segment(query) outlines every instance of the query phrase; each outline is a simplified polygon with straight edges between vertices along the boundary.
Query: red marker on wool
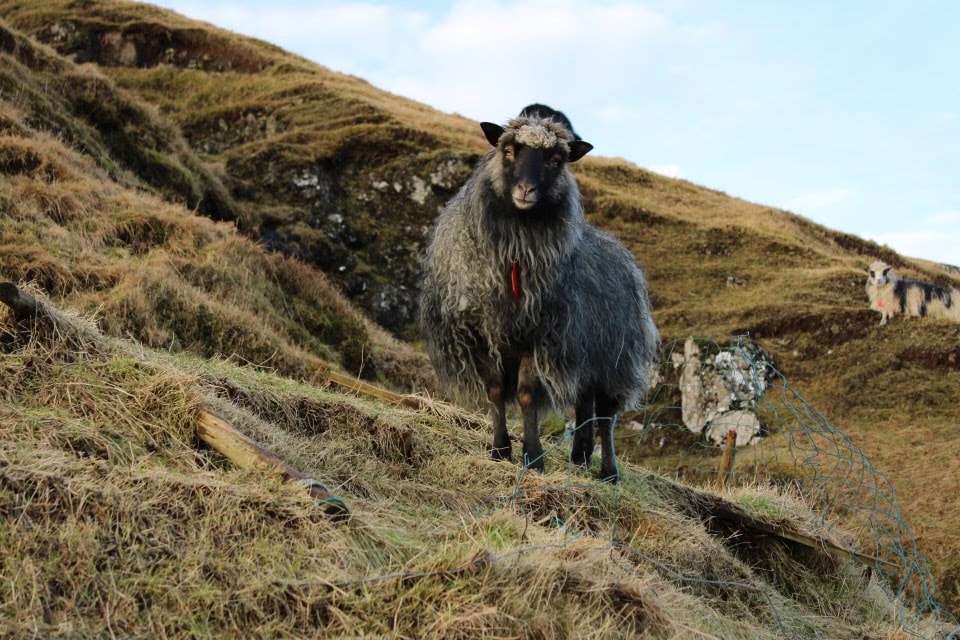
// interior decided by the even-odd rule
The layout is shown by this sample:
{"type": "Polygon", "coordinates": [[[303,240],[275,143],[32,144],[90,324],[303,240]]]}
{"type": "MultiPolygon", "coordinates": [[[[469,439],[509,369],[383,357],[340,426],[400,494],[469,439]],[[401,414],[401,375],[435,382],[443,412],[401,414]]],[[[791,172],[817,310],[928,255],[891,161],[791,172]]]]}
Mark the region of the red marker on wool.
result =
{"type": "Polygon", "coordinates": [[[517,260],[512,260],[510,279],[511,290],[515,298],[518,299],[521,297],[520,274],[519,264],[518,264],[517,260]]]}

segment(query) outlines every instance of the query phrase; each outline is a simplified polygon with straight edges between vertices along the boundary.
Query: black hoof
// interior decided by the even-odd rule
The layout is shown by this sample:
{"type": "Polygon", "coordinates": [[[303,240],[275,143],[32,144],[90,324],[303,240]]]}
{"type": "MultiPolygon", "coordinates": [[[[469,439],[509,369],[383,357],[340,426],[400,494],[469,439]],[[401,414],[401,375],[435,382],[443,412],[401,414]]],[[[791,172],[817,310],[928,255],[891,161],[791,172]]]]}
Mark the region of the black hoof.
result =
{"type": "Polygon", "coordinates": [[[526,468],[535,470],[540,472],[544,472],[544,465],[543,454],[542,450],[535,454],[531,454],[525,451],[524,454],[524,467],[526,468]]]}
{"type": "Polygon", "coordinates": [[[498,461],[510,461],[512,456],[511,455],[511,447],[498,448],[494,447],[496,448],[491,449],[491,456],[493,460],[498,461]]]}
{"type": "Polygon", "coordinates": [[[575,448],[571,454],[571,463],[577,466],[585,468],[589,467],[590,458],[590,454],[585,451],[578,451],[575,448]]]}
{"type": "Polygon", "coordinates": [[[532,462],[528,464],[525,464],[525,468],[530,469],[543,473],[545,469],[544,463],[542,459],[537,459],[532,462]]]}
{"type": "Polygon", "coordinates": [[[601,481],[610,483],[614,484],[618,483],[619,479],[619,470],[615,467],[612,469],[601,469],[600,477],[601,481]]]}

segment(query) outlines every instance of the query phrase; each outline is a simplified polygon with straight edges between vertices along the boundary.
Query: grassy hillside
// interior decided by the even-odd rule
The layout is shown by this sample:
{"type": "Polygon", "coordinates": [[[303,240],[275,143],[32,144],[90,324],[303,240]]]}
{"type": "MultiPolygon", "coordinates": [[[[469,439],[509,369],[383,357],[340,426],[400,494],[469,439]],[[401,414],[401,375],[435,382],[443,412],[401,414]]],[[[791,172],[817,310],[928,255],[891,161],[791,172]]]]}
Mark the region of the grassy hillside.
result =
{"type": "MultiPolygon", "coordinates": [[[[0,335],[8,348],[0,363],[5,384],[0,394],[0,538],[5,546],[0,565],[0,634],[6,637],[330,637],[376,635],[404,637],[685,638],[693,636],[730,638],[901,637],[899,611],[859,563],[768,536],[737,535],[700,515],[709,503],[788,530],[831,539],[821,520],[795,497],[744,487],[715,497],[630,467],[620,488],[567,472],[563,448],[550,452],[547,474],[518,474],[515,466],[488,460],[484,421],[440,405],[418,412],[357,398],[221,361],[147,350],[131,342],[104,338],[90,323],[53,310],[53,321],[24,330],[6,311],[0,318],[0,335]],[[349,499],[350,520],[330,521],[299,486],[265,480],[262,472],[235,470],[216,453],[196,448],[194,428],[202,410],[214,411],[349,499]]],[[[932,633],[934,621],[911,620],[911,630],[932,633]]]]}
{"type": "MultiPolygon", "coordinates": [[[[389,633],[388,609],[402,634],[415,619],[428,620],[429,634],[558,635],[595,627],[597,637],[613,637],[616,624],[657,637],[689,637],[688,627],[720,637],[777,635],[774,611],[788,611],[798,637],[875,618],[874,636],[895,635],[881,611],[852,607],[869,585],[851,577],[849,565],[831,568],[850,593],[823,595],[826,586],[805,573],[779,582],[757,572],[754,559],[737,558],[678,505],[661,502],[655,478],[633,468],[621,493],[602,487],[571,490],[565,474],[522,479],[539,487],[567,487],[564,504],[571,515],[620,514],[628,545],[655,563],[634,560],[626,574],[610,550],[624,547],[604,516],[574,530],[601,528],[601,534],[567,541],[570,529],[551,525],[548,506],[481,508],[487,498],[514,492],[516,467],[486,463],[484,430],[456,429],[447,422],[302,386],[340,369],[404,390],[437,390],[424,356],[367,318],[410,340],[419,251],[437,208],[456,190],[485,146],[476,124],[387,93],[264,44],[147,6],[113,1],[0,3],[0,276],[34,282],[58,304],[95,316],[103,332],[147,347],[149,366],[114,352],[89,360],[40,356],[60,347],[20,344],[2,356],[12,383],[3,398],[4,454],[20,475],[4,475],[5,515],[31,513],[29,495],[50,496],[51,516],[98,531],[112,519],[151,524],[162,542],[134,540],[133,526],[97,537],[92,556],[78,533],[63,557],[102,560],[77,570],[88,582],[56,584],[53,531],[39,526],[32,538],[8,521],[4,537],[23,551],[10,557],[38,564],[4,595],[4,617],[29,608],[43,635],[91,635],[106,611],[119,611],[119,634],[148,635],[153,619],[165,635],[199,634],[229,624],[270,636],[324,624],[343,633],[389,633]],[[194,453],[190,425],[200,404],[226,402],[219,388],[260,389],[237,397],[269,398],[230,409],[250,432],[359,502],[357,528],[340,530],[316,516],[298,492],[259,486],[257,478],[228,470],[214,455],[194,453]],[[704,592],[672,575],[735,575],[761,583],[766,596],[704,592]],[[176,540],[211,540],[220,563],[184,577],[198,562],[176,540]],[[408,579],[363,580],[391,574],[426,574],[427,589],[415,603],[403,597],[408,579]],[[99,413],[120,398],[140,398],[132,418],[99,413]],[[127,599],[110,590],[114,567],[138,585],[127,599]],[[403,433],[413,433],[423,460],[406,460],[403,433]],[[153,502],[121,499],[146,485],[158,496],[153,502]],[[537,605],[566,612],[555,621],[538,618],[537,605]],[[102,476],[113,495],[89,502],[102,476]],[[110,549],[131,538],[139,551],[126,556],[110,549]],[[280,612],[294,617],[290,628],[271,628],[280,612]],[[435,535],[422,537],[415,524],[430,521],[435,535]],[[449,489],[451,477],[465,482],[462,495],[449,489]],[[600,618],[577,617],[580,605],[600,618]],[[253,579],[253,566],[272,568],[253,579]],[[269,541],[292,540],[284,550],[269,541]]],[[[916,318],[881,328],[864,300],[864,268],[879,257],[909,277],[958,285],[957,275],[795,216],[601,157],[587,159],[576,169],[591,220],[618,235],[648,268],[657,323],[665,337],[705,336],[721,341],[748,331],[772,354],[793,385],[890,475],[948,606],[960,610],[960,505],[956,500],[960,463],[952,450],[960,428],[960,326],[916,318]]]]}
{"type": "Polygon", "coordinates": [[[186,146],[177,128],[165,122],[153,109],[92,68],[76,66],[1,24],[0,37],[4,44],[4,99],[0,106],[0,157],[3,161],[0,270],[8,279],[34,281],[46,292],[69,299],[80,308],[98,311],[106,330],[116,335],[131,335],[149,347],[192,350],[205,356],[226,355],[307,379],[331,365],[370,377],[392,378],[398,385],[431,385],[424,357],[399,344],[364,318],[323,275],[298,261],[269,252],[237,232],[236,225],[212,221],[198,213],[218,219],[236,217],[202,205],[212,200],[239,210],[214,173],[186,146]],[[196,194],[183,186],[196,184],[196,194]]]}

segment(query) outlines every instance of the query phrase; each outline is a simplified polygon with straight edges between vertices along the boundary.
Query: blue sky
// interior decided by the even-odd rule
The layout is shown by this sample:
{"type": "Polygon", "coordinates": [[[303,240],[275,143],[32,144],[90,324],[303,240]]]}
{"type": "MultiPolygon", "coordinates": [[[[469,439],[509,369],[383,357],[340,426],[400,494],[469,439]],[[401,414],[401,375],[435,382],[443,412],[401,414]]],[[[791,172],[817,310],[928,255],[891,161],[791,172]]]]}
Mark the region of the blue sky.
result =
{"type": "Polygon", "coordinates": [[[911,256],[960,265],[960,3],[954,0],[738,1],[699,0],[603,1],[546,0],[417,2],[253,0],[165,0],[154,3],[237,32],[256,36],[339,71],[355,74],[386,90],[478,120],[504,121],[530,102],[544,102],[567,113],[579,134],[595,145],[595,154],[622,157],[639,165],[762,204],[785,208],[833,228],[873,239],[911,256]]]}

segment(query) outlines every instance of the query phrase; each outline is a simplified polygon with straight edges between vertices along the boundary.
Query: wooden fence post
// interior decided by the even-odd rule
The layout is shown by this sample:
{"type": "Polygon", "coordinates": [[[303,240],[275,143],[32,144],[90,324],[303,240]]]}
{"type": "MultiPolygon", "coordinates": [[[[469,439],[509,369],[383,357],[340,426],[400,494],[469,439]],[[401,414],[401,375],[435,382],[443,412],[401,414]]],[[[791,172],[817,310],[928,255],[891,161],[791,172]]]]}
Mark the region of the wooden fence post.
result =
{"type": "Polygon", "coordinates": [[[725,488],[728,478],[732,470],[735,454],[737,431],[731,428],[726,435],[724,448],[718,473],[718,485],[721,489],[725,488]]]}

